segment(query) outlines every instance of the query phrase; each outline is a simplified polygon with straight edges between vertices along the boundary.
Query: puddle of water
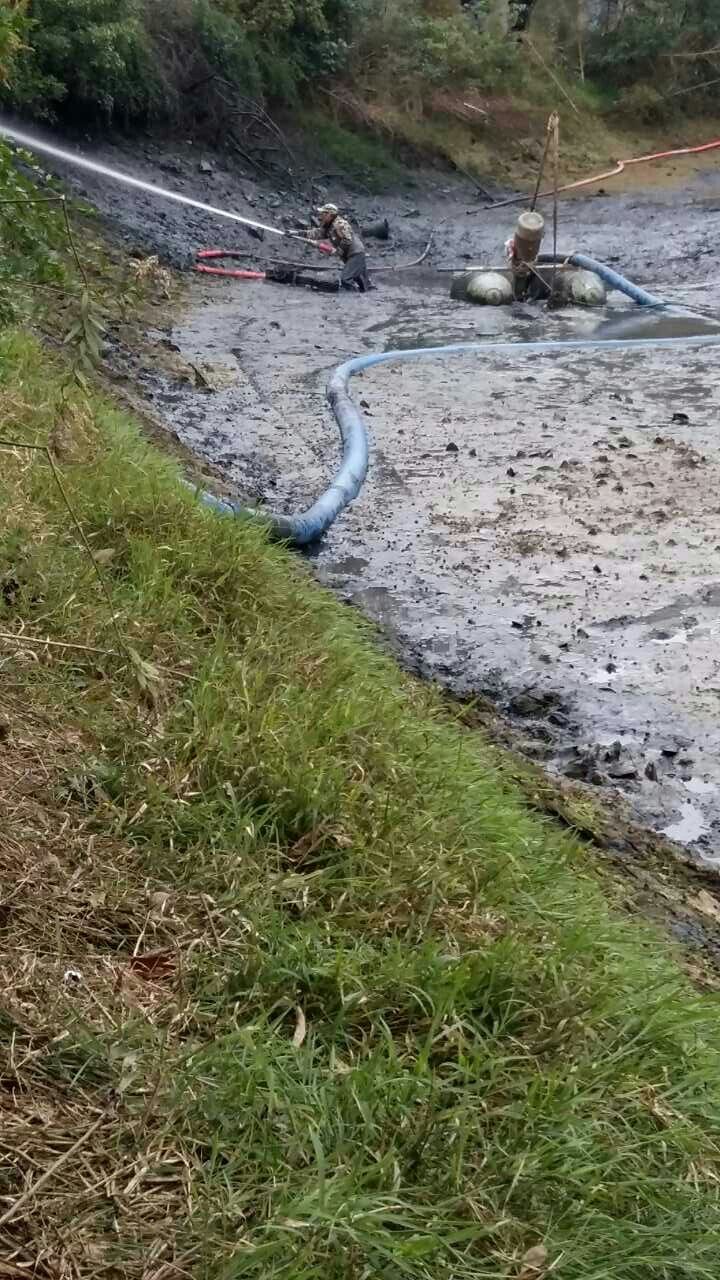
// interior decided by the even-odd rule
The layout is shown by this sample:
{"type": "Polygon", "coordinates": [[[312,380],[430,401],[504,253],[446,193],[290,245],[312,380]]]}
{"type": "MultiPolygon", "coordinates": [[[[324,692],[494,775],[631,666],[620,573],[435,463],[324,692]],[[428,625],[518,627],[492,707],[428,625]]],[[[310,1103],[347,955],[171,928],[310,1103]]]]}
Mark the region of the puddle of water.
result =
{"type": "Polygon", "coordinates": [[[351,598],[353,604],[368,613],[383,625],[392,624],[403,616],[404,610],[395,597],[394,593],[387,588],[380,586],[370,586],[354,592],[351,598]]]}
{"type": "Polygon", "coordinates": [[[327,565],[327,572],[331,574],[335,574],[343,576],[356,577],[360,576],[364,570],[368,567],[369,561],[361,556],[349,556],[327,565]]]}
{"type": "Polygon", "coordinates": [[[424,294],[431,292],[442,294],[448,294],[452,272],[442,272],[428,268],[377,274],[377,278],[382,285],[386,286],[400,285],[403,290],[408,289],[424,294]]]}
{"type": "MultiPolygon", "coordinates": [[[[468,337],[467,329],[459,329],[450,332],[426,334],[426,333],[389,335],[383,351],[404,350],[411,350],[430,347],[438,347],[473,340],[473,336],[468,337]]],[[[488,335],[482,334],[482,338],[488,338],[503,337],[498,334],[488,335]]]]}
{"type": "Polygon", "coordinates": [[[664,310],[642,309],[609,319],[598,332],[598,336],[605,338],[673,338],[717,333],[720,329],[720,321],[714,317],[701,316],[696,313],[669,308],[664,310]]]}
{"type": "Polygon", "coordinates": [[[717,786],[700,778],[694,777],[687,780],[684,784],[687,790],[699,795],[708,795],[717,793],[717,786]]]}
{"type": "Polygon", "coordinates": [[[688,644],[688,633],[686,629],[682,628],[676,634],[666,637],[654,637],[651,643],[659,645],[688,644]]]}
{"type": "Polygon", "coordinates": [[[708,825],[703,814],[695,805],[688,801],[682,807],[679,819],[665,828],[662,833],[672,840],[684,844],[692,844],[708,831],[708,825]]]}

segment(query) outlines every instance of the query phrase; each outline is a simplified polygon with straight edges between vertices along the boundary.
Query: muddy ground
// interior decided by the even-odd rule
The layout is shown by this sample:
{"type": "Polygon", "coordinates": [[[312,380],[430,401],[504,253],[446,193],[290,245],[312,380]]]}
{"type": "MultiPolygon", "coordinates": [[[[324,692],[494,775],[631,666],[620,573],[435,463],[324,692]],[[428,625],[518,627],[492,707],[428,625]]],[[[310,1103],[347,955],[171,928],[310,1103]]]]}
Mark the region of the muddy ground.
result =
{"type": "MultiPolygon", "coordinates": [[[[684,844],[705,861],[720,863],[720,460],[716,350],[523,355],[520,343],[531,339],[591,336],[629,310],[616,294],[604,310],[550,312],[538,305],[486,310],[451,301],[445,267],[498,262],[513,224],[513,210],[486,211],[471,186],[421,173],[404,191],[377,197],[319,178],[317,195],[335,199],[363,224],[387,215],[392,240],[370,248],[376,268],[414,258],[442,218],[430,261],[414,272],[376,274],[377,291],[367,296],[331,295],[281,285],[190,277],[182,315],[171,327],[148,334],[144,350],[131,349],[122,332],[112,333],[108,354],[116,376],[134,388],[180,441],[211,466],[242,499],[288,512],[305,506],[326,486],[338,461],[338,436],[323,397],[328,371],[356,353],[496,336],[519,343],[517,361],[490,354],[379,368],[354,380],[372,441],[371,471],[363,493],[309,558],[319,579],[378,623],[408,666],[464,695],[489,695],[515,719],[522,750],[552,770],[622,797],[640,821],[684,844]]],[[[715,330],[715,229],[720,205],[720,160],[664,166],[654,191],[608,190],[562,203],[560,248],[589,252],[703,316],[697,321],[680,312],[642,317],[643,335],[715,330]]],[[[272,189],[225,159],[190,148],[117,144],[89,150],[108,164],[262,221],[288,225],[308,214],[303,186],[272,189]]],[[[106,181],[83,178],[82,189],[131,249],[156,253],[186,268],[201,245],[240,248],[260,258],[287,252],[269,235],[263,243],[233,225],[106,181]]]]}

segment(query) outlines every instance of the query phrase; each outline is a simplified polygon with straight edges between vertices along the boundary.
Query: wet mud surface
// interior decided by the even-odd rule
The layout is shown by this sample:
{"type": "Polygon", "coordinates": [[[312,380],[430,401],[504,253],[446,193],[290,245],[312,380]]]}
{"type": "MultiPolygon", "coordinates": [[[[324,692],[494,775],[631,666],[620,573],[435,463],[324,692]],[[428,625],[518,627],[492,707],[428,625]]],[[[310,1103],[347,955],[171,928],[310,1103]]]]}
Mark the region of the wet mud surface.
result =
{"type": "MultiPolygon", "coordinates": [[[[673,312],[639,316],[616,295],[602,312],[550,311],[536,305],[486,310],[451,301],[445,265],[497,264],[514,219],[513,209],[467,214],[482,207],[469,188],[422,178],[406,192],[383,198],[324,188],[362,223],[388,216],[393,238],[369,249],[376,267],[416,257],[441,218],[430,263],[411,273],[379,273],[371,295],[332,295],[274,284],[192,278],[182,316],[168,330],[151,332],[140,352],[112,334],[108,355],[117,376],[130,380],[157,418],[246,501],[286,512],[305,506],[329,483],[339,458],[337,431],[323,397],[331,368],[358,353],[496,337],[518,344],[517,359],[493,352],[380,367],[353,379],[371,437],[371,473],[360,497],[308,558],[320,580],[379,624],[406,665],[465,697],[488,696],[512,717],[522,751],[554,772],[620,798],[638,820],[678,841],[711,865],[720,864],[720,531],[719,349],[523,354],[523,341],[589,336],[668,336],[715,331],[714,230],[720,205],[720,163],[686,164],[684,185],[655,192],[595,195],[566,202],[561,209],[561,249],[589,252],[678,303],[673,312]]],[[[197,247],[217,245],[282,257],[282,241],[260,242],[236,227],[102,181],[83,181],[83,190],[129,244],[187,266],[197,247]]],[[[148,146],[136,154],[121,145],[99,150],[101,160],[260,220],[289,225],[308,210],[299,193],[267,190],[214,156],[148,146]]]]}

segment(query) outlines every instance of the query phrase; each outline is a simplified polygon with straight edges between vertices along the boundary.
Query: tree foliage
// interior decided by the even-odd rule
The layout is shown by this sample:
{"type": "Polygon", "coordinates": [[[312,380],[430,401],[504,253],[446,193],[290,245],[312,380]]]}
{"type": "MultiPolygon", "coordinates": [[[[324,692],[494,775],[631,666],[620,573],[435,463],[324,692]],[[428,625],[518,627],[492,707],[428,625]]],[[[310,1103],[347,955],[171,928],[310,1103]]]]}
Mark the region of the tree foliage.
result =
{"type": "MultiPolygon", "coordinates": [[[[23,281],[31,282],[33,286],[54,285],[62,281],[64,274],[59,250],[64,241],[64,231],[58,203],[42,201],[43,190],[19,172],[13,155],[8,147],[0,142],[0,242],[2,249],[0,256],[0,326],[17,318],[23,307],[32,303],[32,295],[22,288],[23,281]]],[[[45,178],[30,156],[24,156],[25,165],[41,185],[45,178]]],[[[45,194],[53,196],[52,189],[46,188],[45,194]]]]}
{"type": "Polygon", "coordinates": [[[140,0],[28,0],[23,10],[26,27],[25,47],[15,60],[12,84],[15,103],[39,114],[49,114],[62,107],[78,113],[89,111],[107,118],[130,118],[146,109],[152,84],[150,49],[140,0]]]}
{"type": "Polygon", "coordinates": [[[427,0],[424,4],[414,0],[345,0],[350,20],[350,64],[356,78],[383,82],[401,93],[424,86],[458,88],[473,85],[489,88],[494,86],[515,60],[515,47],[484,28],[485,6],[467,11],[456,5],[440,5],[437,0],[427,0]]]}
{"type": "Polygon", "coordinates": [[[0,83],[7,84],[13,72],[18,58],[25,46],[24,42],[28,31],[25,0],[6,0],[5,4],[0,4],[0,83]]]}
{"type": "Polygon", "coordinates": [[[64,115],[121,123],[166,121],[185,127],[220,127],[228,91],[263,100],[291,103],[328,76],[344,79],[377,96],[422,105],[424,92],[437,88],[491,90],[522,70],[522,54],[513,25],[530,23],[530,30],[554,42],[556,61],[570,74],[586,74],[611,92],[624,91],[640,82],[653,88],[653,103],[675,89],[692,89],[718,100],[717,86],[703,87],[720,69],[720,0],[524,0],[357,0],[0,0],[0,94],[6,102],[38,115],[64,115]]]}
{"type": "Polygon", "coordinates": [[[331,75],[375,76],[387,93],[406,93],[410,86],[446,84],[493,83],[513,59],[513,50],[482,29],[487,0],[475,0],[466,8],[457,0],[162,0],[0,0],[0,66],[13,64],[5,99],[37,115],[67,114],[126,123],[134,120],[188,117],[208,106],[202,95],[196,97],[196,84],[224,81],[245,94],[293,102],[303,88],[331,75]]]}
{"type": "MultiPolygon", "coordinates": [[[[618,5],[609,5],[599,23],[591,29],[587,52],[587,70],[598,79],[620,87],[637,85],[637,81],[646,81],[670,93],[675,89],[694,88],[720,74],[720,0],[626,0],[618,5]]],[[[717,85],[712,97],[717,98],[717,85]]]]}

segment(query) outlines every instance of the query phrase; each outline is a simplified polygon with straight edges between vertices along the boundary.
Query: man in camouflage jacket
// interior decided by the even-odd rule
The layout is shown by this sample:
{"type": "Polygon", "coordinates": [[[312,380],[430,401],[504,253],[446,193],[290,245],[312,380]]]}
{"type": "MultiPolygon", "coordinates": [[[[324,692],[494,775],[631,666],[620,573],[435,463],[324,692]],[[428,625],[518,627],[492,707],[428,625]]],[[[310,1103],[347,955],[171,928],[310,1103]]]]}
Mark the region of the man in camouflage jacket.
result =
{"type": "Polygon", "coordinates": [[[320,227],[309,232],[306,238],[312,241],[328,240],[343,263],[340,279],[340,286],[350,289],[356,287],[361,293],[373,288],[368,271],[365,248],[362,239],[346,219],[340,216],[337,206],[333,204],[325,204],[317,210],[320,221],[320,227]]]}

